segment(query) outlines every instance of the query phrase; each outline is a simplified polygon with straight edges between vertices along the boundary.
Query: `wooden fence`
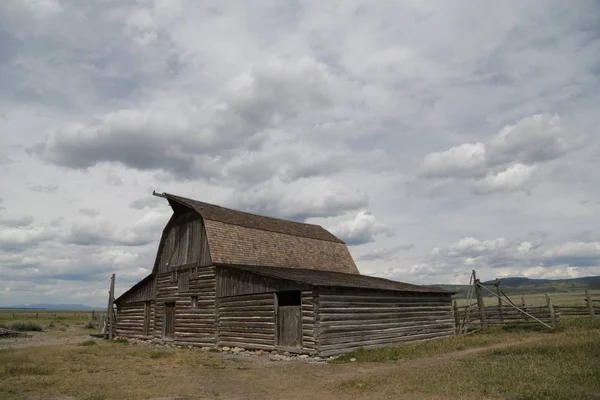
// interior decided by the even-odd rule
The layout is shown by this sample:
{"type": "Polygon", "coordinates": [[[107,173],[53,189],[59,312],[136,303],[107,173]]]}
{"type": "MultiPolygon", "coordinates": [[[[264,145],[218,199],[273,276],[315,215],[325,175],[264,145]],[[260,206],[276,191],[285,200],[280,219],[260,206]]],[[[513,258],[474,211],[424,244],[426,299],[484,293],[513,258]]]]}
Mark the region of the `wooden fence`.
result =
{"type": "Polygon", "coordinates": [[[484,287],[474,275],[474,285],[477,302],[461,307],[454,301],[453,310],[456,329],[456,335],[467,334],[484,328],[489,325],[504,324],[539,323],[549,328],[556,326],[562,316],[586,316],[594,319],[596,310],[600,310],[600,300],[591,298],[590,292],[585,291],[585,305],[553,305],[550,295],[546,292],[546,306],[536,306],[526,305],[525,297],[521,298],[522,304],[514,304],[507,298],[501,297],[499,289],[497,294],[484,287]],[[498,305],[488,306],[483,306],[482,289],[486,290],[498,298],[498,305]]]}
{"type": "MultiPolygon", "coordinates": [[[[523,313],[508,305],[500,306],[485,306],[484,308],[486,325],[511,324],[530,323],[539,321],[552,325],[559,322],[561,314],[554,312],[554,320],[550,309],[546,306],[525,306],[519,305],[518,307],[529,315],[523,313]]],[[[469,306],[455,307],[455,323],[457,327],[457,333],[467,333],[481,328],[482,324],[481,322],[480,311],[476,303],[469,306]]]]}

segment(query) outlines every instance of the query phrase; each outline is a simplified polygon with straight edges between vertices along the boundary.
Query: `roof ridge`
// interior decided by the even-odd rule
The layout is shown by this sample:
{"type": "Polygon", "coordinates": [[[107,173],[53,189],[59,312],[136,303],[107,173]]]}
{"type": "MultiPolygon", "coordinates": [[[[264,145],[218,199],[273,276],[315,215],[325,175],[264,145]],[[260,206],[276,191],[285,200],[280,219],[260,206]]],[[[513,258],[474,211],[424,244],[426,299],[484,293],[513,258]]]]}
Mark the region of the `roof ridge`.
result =
{"type": "Polygon", "coordinates": [[[309,237],[318,240],[341,243],[346,244],[340,239],[322,226],[317,224],[293,221],[234,209],[185,197],[164,192],[161,197],[174,200],[184,204],[185,206],[190,207],[200,214],[204,219],[218,222],[230,225],[283,234],[299,237],[309,237]],[[229,213],[232,214],[237,214],[237,217],[246,217],[250,219],[259,219],[267,223],[262,226],[258,224],[244,223],[236,218],[231,218],[224,215],[229,213]],[[305,232],[294,232],[291,226],[300,229],[304,228],[305,232]],[[308,234],[306,229],[311,229],[321,231],[308,234]],[[283,229],[276,225],[287,225],[289,229],[283,229]]]}

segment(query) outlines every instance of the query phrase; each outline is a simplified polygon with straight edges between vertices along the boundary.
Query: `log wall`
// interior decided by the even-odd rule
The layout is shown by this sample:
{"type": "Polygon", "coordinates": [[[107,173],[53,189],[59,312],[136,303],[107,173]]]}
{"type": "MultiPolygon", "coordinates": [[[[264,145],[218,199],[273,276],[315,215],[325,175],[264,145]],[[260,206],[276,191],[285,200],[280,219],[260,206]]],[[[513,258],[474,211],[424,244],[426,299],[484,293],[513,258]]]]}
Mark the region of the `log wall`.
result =
{"type": "Polygon", "coordinates": [[[144,339],[151,338],[153,335],[154,317],[155,319],[154,311],[155,307],[153,302],[137,302],[135,303],[122,304],[117,307],[117,321],[115,329],[116,336],[121,336],[131,338],[140,338],[144,339]],[[144,335],[144,326],[145,310],[146,306],[148,311],[148,335],[144,335]]]}
{"type": "Polygon", "coordinates": [[[176,344],[206,346],[213,346],[216,342],[216,321],[215,306],[216,302],[215,267],[198,267],[158,274],[157,281],[156,315],[155,322],[154,337],[159,340],[163,340],[164,326],[164,303],[175,303],[175,333],[173,342],[176,344]],[[192,297],[197,297],[196,306],[192,308],[192,297]]]}
{"type": "Polygon", "coordinates": [[[346,290],[321,290],[318,295],[317,348],[319,354],[325,356],[345,353],[360,348],[372,348],[389,346],[409,341],[452,337],[454,333],[454,322],[450,295],[427,295],[398,292],[386,292],[344,289],[346,290]]]}
{"type": "MultiPolygon", "coordinates": [[[[247,349],[257,349],[271,351],[276,349],[276,317],[275,310],[276,304],[274,292],[262,293],[218,298],[218,329],[219,335],[218,346],[235,346],[247,349]]],[[[303,344],[301,349],[303,353],[312,354],[316,353],[314,317],[314,300],[312,291],[303,291],[301,295],[302,325],[302,340],[303,344]]]]}
{"type": "Polygon", "coordinates": [[[223,346],[234,346],[251,349],[273,350],[275,343],[275,298],[273,293],[254,294],[219,298],[218,303],[218,328],[219,332],[218,345],[223,346]]]}

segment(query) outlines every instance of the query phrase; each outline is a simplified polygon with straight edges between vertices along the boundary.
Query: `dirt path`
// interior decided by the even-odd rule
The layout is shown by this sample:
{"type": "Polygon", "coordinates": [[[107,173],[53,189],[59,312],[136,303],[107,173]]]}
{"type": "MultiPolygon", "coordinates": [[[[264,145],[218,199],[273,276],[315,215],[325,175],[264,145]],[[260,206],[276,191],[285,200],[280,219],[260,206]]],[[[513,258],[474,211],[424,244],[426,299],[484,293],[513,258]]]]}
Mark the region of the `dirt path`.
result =
{"type": "MultiPolygon", "coordinates": [[[[73,386],[89,380],[92,372],[95,381],[111,381],[114,388],[129,388],[127,392],[119,391],[108,394],[104,398],[122,398],[126,394],[132,398],[146,399],[178,395],[185,398],[240,400],[256,399],[273,400],[280,399],[297,400],[301,399],[328,400],[361,399],[378,400],[387,398],[382,391],[351,393],[339,388],[348,381],[401,375],[416,367],[437,366],[490,350],[510,347],[545,339],[544,335],[492,345],[466,349],[424,358],[377,363],[310,363],[302,361],[270,361],[268,353],[262,356],[238,355],[196,351],[185,349],[147,347],[142,345],[115,347],[98,339],[100,346],[70,348],[65,355],[65,347],[52,348],[47,346],[79,343],[92,339],[88,332],[78,329],[66,332],[56,332],[58,336],[47,334],[51,332],[35,333],[28,339],[4,339],[0,341],[0,348],[44,347],[29,356],[55,360],[64,357],[70,362],[63,368],[71,368],[61,381],[55,382],[54,391],[45,393],[73,393],[73,386]],[[148,359],[147,352],[171,352],[173,356],[148,359]],[[111,352],[129,353],[124,357],[110,357],[111,352]],[[133,389],[145,395],[133,395],[133,389]],[[160,388],[160,395],[151,388],[160,388]],[[85,354],[96,351],[96,355],[85,354]],[[99,353],[97,347],[105,350],[99,353]]],[[[412,393],[405,395],[401,393],[395,399],[438,400],[438,397],[412,393]]],[[[47,400],[52,397],[36,397],[47,400]]]]}
{"type": "Polygon", "coordinates": [[[69,344],[75,344],[86,340],[95,339],[89,335],[89,331],[84,331],[79,329],[75,331],[61,332],[61,335],[45,332],[26,332],[31,337],[13,337],[0,339],[0,349],[20,348],[46,346],[69,344]]]}

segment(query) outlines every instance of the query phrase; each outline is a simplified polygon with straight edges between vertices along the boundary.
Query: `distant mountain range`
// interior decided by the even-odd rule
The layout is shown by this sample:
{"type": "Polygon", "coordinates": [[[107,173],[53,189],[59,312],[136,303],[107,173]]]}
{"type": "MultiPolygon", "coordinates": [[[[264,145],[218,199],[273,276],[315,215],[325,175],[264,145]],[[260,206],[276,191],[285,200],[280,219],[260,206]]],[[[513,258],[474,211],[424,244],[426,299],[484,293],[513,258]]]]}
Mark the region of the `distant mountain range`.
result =
{"type": "MultiPolygon", "coordinates": [[[[600,276],[589,276],[587,277],[574,278],[562,279],[534,279],[522,277],[517,277],[499,278],[501,286],[506,287],[512,286],[537,285],[549,284],[564,283],[600,283],[600,276]]],[[[496,282],[495,280],[483,282],[486,284],[492,284],[496,282]]]]}
{"type": "MultiPolygon", "coordinates": [[[[505,293],[510,294],[522,294],[567,292],[600,289],[600,276],[589,276],[585,277],[564,279],[534,279],[522,277],[515,277],[499,278],[500,286],[505,293]]],[[[467,296],[469,285],[436,284],[438,285],[426,285],[428,286],[448,290],[456,293],[456,298],[467,296]]],[[[495,279],[482,282],[485,284],[492,285],[497,281],[495,279]]]]}
{"type": "Polygon", "coordinates": [[[59,304],[39,303],[41,304],[17,305],[13,305],[4,307],[0,307],[1,308],[29,309],[40,309],[63,310],[84,310],[101,309],[105,307],[96,307],[80,304],[59,304]]]}

